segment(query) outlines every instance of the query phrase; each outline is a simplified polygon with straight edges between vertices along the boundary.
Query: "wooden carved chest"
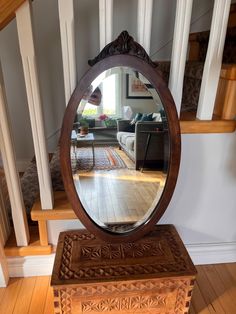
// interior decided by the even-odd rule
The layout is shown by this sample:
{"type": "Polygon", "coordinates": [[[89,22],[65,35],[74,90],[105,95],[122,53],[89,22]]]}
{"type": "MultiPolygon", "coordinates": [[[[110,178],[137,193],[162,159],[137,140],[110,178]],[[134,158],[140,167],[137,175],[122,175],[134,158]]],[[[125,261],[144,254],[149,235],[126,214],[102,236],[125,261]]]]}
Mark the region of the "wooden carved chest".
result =
{"type": "Polygon", "coordinates": [[[108,243],[98,239],[88,231],[84,230],[64,232],[60,234],[51,283],[54,290],[54,305],[55,313],[66,314],[73,313],[83,313],[96,314],[101,313],[124,314],[148,314],[181,314],[188,313],[192,291],[196,274],[196,270],[174,226],[170,225],[158,225],[150,234],[135,242],[108,243]]]}

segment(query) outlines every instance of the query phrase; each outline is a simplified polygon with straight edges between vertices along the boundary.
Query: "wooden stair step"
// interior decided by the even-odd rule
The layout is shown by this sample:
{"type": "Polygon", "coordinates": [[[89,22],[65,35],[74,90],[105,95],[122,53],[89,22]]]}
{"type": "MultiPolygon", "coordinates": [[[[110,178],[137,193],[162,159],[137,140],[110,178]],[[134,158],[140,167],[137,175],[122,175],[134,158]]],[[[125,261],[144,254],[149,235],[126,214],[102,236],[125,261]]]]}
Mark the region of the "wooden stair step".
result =
{"type": "Polygon", "coordinates": [[[52,253],[52,246],[50,245],[46,245],[44,246],[40,245],[40,243],[38,229],[36,226],[30,226],[30,241],[28,246],[17,246],[16,241],[15,234],[16,233],[12,232],[6,244],[4,249],[5,255],[9,257],[18,256],[40,255],[47,255],[52,253]]]}
{"type": "Polygon", "coordinates": [[[54,220],[78,219],[71,206],[67,198],[65,191],[56,191],[58,192],[54,192],[54,208],[51,210],[42,210],[40,199],[37,199],[31,211],[31,218],[33,221],[54,220]]]}

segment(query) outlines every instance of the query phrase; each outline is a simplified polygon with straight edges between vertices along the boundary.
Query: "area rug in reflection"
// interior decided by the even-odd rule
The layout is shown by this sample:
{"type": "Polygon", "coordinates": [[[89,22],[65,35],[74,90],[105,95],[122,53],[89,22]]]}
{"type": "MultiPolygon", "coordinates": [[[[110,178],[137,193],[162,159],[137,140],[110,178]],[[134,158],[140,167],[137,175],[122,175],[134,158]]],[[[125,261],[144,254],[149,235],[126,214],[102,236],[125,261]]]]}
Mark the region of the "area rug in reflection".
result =
{"type": "Polygon", "coordinates": [[[93,155],[91,147],[85,147],[77,148],[76,151],[71,152],[71,156],[72,164],[73,171],[88,170],[92,168],[94,170],[105,170],[122,169],[127,167],[125,163],[120,156],[118,152],[117,153],[118,148],[114,147],[105,147],[107,146],[97,147],[95,146],[94,150],[95,158],[95,163],[93,167],[93,155]]]}

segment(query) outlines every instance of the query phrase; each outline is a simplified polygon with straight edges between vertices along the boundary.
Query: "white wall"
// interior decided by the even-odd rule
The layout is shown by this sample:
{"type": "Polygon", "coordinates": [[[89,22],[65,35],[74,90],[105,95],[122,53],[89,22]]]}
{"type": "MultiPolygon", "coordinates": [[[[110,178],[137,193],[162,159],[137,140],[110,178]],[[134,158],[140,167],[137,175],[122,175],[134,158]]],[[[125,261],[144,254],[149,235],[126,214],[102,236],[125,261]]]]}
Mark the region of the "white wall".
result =
{"type": "Polygon", "coordinates": [[[153,99],[130,99],[124,98],[122,103],[124,107],[125,106],[129,106],[132,108],[133,114],[135,114],[139,112],[142,113],[147,113],[158,112],[158,106],[154,103],[153,99]]]}
{"type": "Polygon", "coordinates": [[[174,33],[175,14],[176,6],[176,0],[153,0],[153,8],[152,29],[151,36],[150,55],[153,60],[170,60],[171,56],[173,35],[174,33]]]}
{"type": "Polygon", "coordinates": [[[64,87],[62,63],[61,45],[59,25],[58,6],[58,0],[41,0],[32,2],[33,10],[33,20],[35,39],[35,47],[38,63],[39,75],[44,113],[44,117],[46,130],[46,136],[49,150],[53,151],[57,143],[56,139],[55,132],[60,131],[62,121],[65,109],[64,96],[64,87]]]}
{"type": "Polygon", "coordinates": [[[185,243],[208,243],[231,242],[236,242],[236,231],[235,227],[236,215],[236,162],[235,158],[236,144],[236,133],[230,133],[226,134],[204,134],[182,135],[182,147],[181,166],[176,189],[170,205],[161,220],[161,223],[172,223],[176,225],[185,243]]]}
{"type": "Polygon", "coordinates": [[[27,104],[27,100],[23,75],[23,70],[19,50],[15,19],[9,25],[0,32],[0,55],[5,83],[10,119],[12,126],[17,160],[24,163],[26,161],[33,155],[33,143],[31,133],[30,123],[27,104]]]}
{"type": "MultiPolygon", "coordinates": [[[[130,106],[133,112],[133,117],[136,113],[140,112],[141,113],[145,113],[158,112],[159,107],[157,105],[154,101],[153,99],[133,99],[127,98],[126,92],[127,94],[126,77],[126,73],[123,73],[123,75],[121,75],[120,83],[122,87],[121,98],[121,106],[130,106]]],[[[159,102],[161,105],[161,101],[159,98],[159,102]]],[[[122,112],[123,112],[122,108],[121,111],[122,112]]]]}
{"type": "Polygon", "coordinates": [[[137,0],[115,0],[113,1],[114,5],[113,28],[113,39],[117,38],[117,37],[123,30],[127,30],[132,37],[136,40],[137,40],[137,0]]]}
{"type": "Polygon", "coordinates": [[[78,76],[78,80],[82,77],[85,72],[89,69],[88,62],[89,59],[93,59],[99,52],[99,1],[89,0],[74,0],[75,26],[76,55],[77,71],[78,76]]]}
{"type": "MultiPolygon", "coordinates": [[[[153,60],[171,60],[172,42],[173,38],[175,17],[176,4],[176,0],[154,0],[153,5],[153,13],[152,28],[151,41],[150,54],[153,60]]],[[[213,8],[214,0],[193,0],[193,8],[192,12],[190,32],[204,31],[210,29],[211,19],[213,8]]]]}
{"type": "Polygon", "coordinates": [[[211,22],[213,10],[214,2],[214,0],[194,0],[193,2],[192,15],[191,20],[190,33],[205,31],[210,29],[211,22]]]}

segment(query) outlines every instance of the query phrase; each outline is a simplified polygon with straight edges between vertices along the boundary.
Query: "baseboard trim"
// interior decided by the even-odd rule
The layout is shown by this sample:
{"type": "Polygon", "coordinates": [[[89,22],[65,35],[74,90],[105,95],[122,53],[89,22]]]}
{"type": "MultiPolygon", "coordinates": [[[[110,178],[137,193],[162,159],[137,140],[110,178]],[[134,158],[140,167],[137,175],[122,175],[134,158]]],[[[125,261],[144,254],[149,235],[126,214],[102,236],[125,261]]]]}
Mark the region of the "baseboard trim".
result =
{"type": "Polygon", "coordinates": [[[47,255],[20,257],[11,257],[7,258],[7,260],[9,271],[9,276],[12,277],[23,277],[38,276],[42,276],[51,275],[52,273],[53,265],[55,257],[55,253],[52,254],[48,255],[47,255]]]}
{"type": "Polygon", "coordinates": [[[193,262],[195,265],[212,264],[227,263],[236,262],[236,242],[228,242],[226,243],[217,243],[195,244],[187,244],[185,245],[188,252],[191,257],[193,262]]]}
{"type": "MultiPolygon", "coordinates": [[[[228,243],[190,244],[186,245],[187,250],[193,261],[195,265],[211,264],[226,263],[236,262],[236,242],[232,242],[228,243]]],[[[47,255],[20,257],[11,257],[7,258],[9,273],[9,277],[22,277],[51,275],[52,273],[53,265],[55,257],[55,253],[53,254],[47,255]]]]}

